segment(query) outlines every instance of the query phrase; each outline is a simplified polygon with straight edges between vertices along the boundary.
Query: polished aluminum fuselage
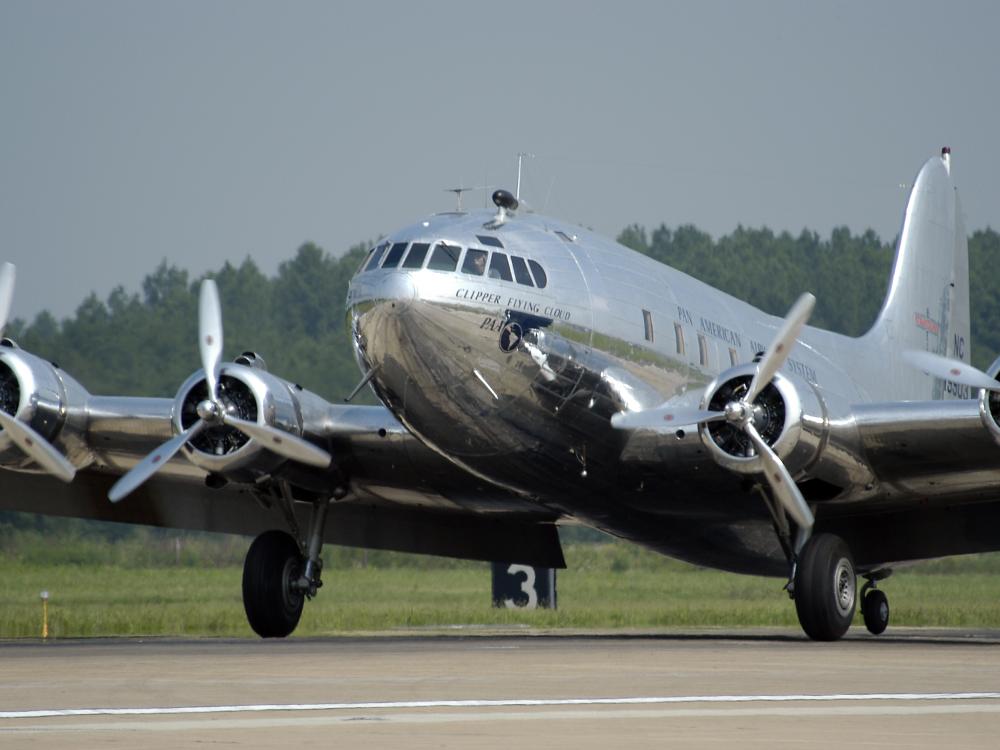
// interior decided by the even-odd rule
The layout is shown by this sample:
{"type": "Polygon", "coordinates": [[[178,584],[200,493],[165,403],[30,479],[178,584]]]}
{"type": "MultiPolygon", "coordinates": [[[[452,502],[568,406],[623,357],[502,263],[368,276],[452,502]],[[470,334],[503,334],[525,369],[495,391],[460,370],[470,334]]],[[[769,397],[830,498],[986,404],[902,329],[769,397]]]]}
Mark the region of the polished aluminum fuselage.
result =
{"type": "MultiPolygon", "coordinates": [[[[748,362],[769,343],[781,321],[673,269],[587,231],[532,214],[517,215],[491,231],[492,213],[441,214],[389,236],[389,242],[444,242],[463,247],[484,247],[481,236],[496,237],[506,253],[533,259],[544,267],[549,281],[544,289],[482,276],[422,269],[361,270],[352,281],[348,297],[349,318],[361,367],[374,371],[373,388],[392,413],[427,445],[471,473],[584,522],[685,559],[731,569],[778,573],[786,565],[766,510],[745,476],[722,471],[708,454],[695,426],[678,425],[668,440],[658,433],[614,431],[608,420],[617,411],[650,408],[671,399],[679,405],[699,406],[707,384],[721,372],[748,362]],[[524,341],[508,352],[501,338],[510,322],[519,323],[524,341]]],[[[821,397],[830,424],[849,415],[849,405],[895,398],[877,352],[880,343],[806,328],[783,372],[821,397]]],[[[861,489],[870,479],[860,467],[848,481],[861,489]]],[[[914,377],[913,398],[927,380],[914,377]]]]}

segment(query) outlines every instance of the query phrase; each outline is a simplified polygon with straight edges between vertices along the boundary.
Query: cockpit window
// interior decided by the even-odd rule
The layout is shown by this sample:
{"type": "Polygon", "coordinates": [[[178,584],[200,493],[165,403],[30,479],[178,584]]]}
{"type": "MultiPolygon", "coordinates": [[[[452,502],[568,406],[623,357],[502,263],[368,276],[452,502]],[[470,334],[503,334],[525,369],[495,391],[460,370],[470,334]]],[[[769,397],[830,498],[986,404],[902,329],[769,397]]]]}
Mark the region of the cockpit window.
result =
{"type": "Polygon", "coordinates": [[[518,256],[512,255],[510,259],[513,267],[515,279],[518,283],[530,286],[534,286],[530,273],[524,259],[518,256]]]}
{"type": "Polygon", "coordinates": [[[359,265],[356,270],[354,274],[360,273],[365,269],[369,261],[378,248],[374,247],[367,252],[359,265]]]}
{"type": "Polygon", "coordinates": [[[461,247],[440,243],[434,249],[427,267],[430,270],[452,272],[456,270],[459,257],[461,253],[461,247]]]}
{"type": "Polygon", "coordinates": [[[535,260],[527,260],[529,265],[537,287],[540,288],[544,288],[547,283],[547,279],[546,274],[542,267],[535,260]]]}
{"type": "Polygon", "coordinates": [[[486,268],[486,260],[488,253],[485,251],[471,248],[467,250],[462,266],[462,272],[473,275],[480,276],[484,275],[486,268]]]}
{"type": "Polygon", "coordinates": [[[484,245],[498,248],[503,249],[503,245],[501,241],[497,238],[493,236],[476,235],[478,240],[484,245]]]}
{"type": "Polygon", "coordinates": [[[374,249],[370,259],[364,269],[365,271],[369,271],[377,267],[385,251],[389,247],[388,243],[383,243],[374,249]]]}
{"type": "Polygon", "coordinates": [[[403,268],[417,269],[421,268],[429,247],[429,243],[413,243],[402,265],[403,268]]]}
{"type": "Polygon", "coordinates": [[[402,242],[400,243],[394,243],[387,254],[384,262],[382,266],[383,269],[390,268],[395,268],[398,264],[408,243],[402,242]]]}
{"type": "Polygon", "coordinates": [[[489,273],[489,278],[496,278],[508,281],[512,281],[512,277],[509,263],[506,254],[498,252],[493,252],[490,262],[489,273]]]}

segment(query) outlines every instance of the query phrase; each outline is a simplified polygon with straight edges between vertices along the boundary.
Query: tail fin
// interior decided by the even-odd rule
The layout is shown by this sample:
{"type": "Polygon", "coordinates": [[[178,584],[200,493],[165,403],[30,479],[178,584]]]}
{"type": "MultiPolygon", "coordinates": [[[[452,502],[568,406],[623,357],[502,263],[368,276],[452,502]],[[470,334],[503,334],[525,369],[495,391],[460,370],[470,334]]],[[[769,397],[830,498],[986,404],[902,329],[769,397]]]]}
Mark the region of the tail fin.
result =
{"type": "Polygon", "coordinates": [[[908,201],[887,295],[876,321],[864,338],[876,341],[886,356],[888,384],[895,399],[933,399],[962,395],[948,389],[948,384],[915,371],[899,360],[899,353],[908,350],[926,350],[969,363],[971,346],[967,239],[957,194],[950,175],[950,149],[945,148],[940,155],[928,160],[917,175],[908,201]]]}

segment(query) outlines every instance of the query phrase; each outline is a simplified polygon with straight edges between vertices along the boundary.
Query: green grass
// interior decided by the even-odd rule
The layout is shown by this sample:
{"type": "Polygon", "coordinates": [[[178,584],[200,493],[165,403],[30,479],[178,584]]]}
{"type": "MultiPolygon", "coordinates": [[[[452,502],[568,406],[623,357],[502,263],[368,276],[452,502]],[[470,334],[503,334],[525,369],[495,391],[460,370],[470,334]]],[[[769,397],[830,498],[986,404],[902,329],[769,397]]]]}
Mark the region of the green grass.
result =
{"type": "MultiPolygon", "coordinates": [[[[558,572],[559,610],[513,611],[490,607],[490,572],[487,564],[400,555],[326,547],[325,585],[318,597],[307,605],[296,636],[466,625],[509,627],[595,629],[724,626],[796,626],[794,607],[782,590],[783,581],[709,571],[678,563],[627,544],[567,544],[568,570],[558,572]]],[[[152,533],[147,539],[111,544],[72,540],[39,548],[9,545],[0,551],[0,637],[38,637],[41,626],[40,590],[49,590],[49,624],[51,637],[152,635],[252,636],[242,611],[240,560],[248,541],[239,539],[185,538],[179,554],[172,537],[152,533]],[[139,561],[129,565],[128,552],[139,561]]],[[[1000,627],[1000,554],[942,560],[899,571],[882,585],[890,597],[893,625],[1000,627]]]]}

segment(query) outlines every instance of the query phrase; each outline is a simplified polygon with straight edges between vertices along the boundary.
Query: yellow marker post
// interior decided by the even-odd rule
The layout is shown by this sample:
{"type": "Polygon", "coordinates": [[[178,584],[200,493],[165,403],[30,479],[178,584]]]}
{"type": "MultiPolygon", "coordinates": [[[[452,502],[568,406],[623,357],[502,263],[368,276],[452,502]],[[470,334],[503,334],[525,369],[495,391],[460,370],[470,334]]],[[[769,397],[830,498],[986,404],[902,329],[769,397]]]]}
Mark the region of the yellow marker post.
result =
{"type": "Polygon", "coordinates": [[[47,604],[49,596],[49,592],[47,590],[43,590],[40,595],[42,602],[42,639],[48,639],[48,623],[47,604]]]}

